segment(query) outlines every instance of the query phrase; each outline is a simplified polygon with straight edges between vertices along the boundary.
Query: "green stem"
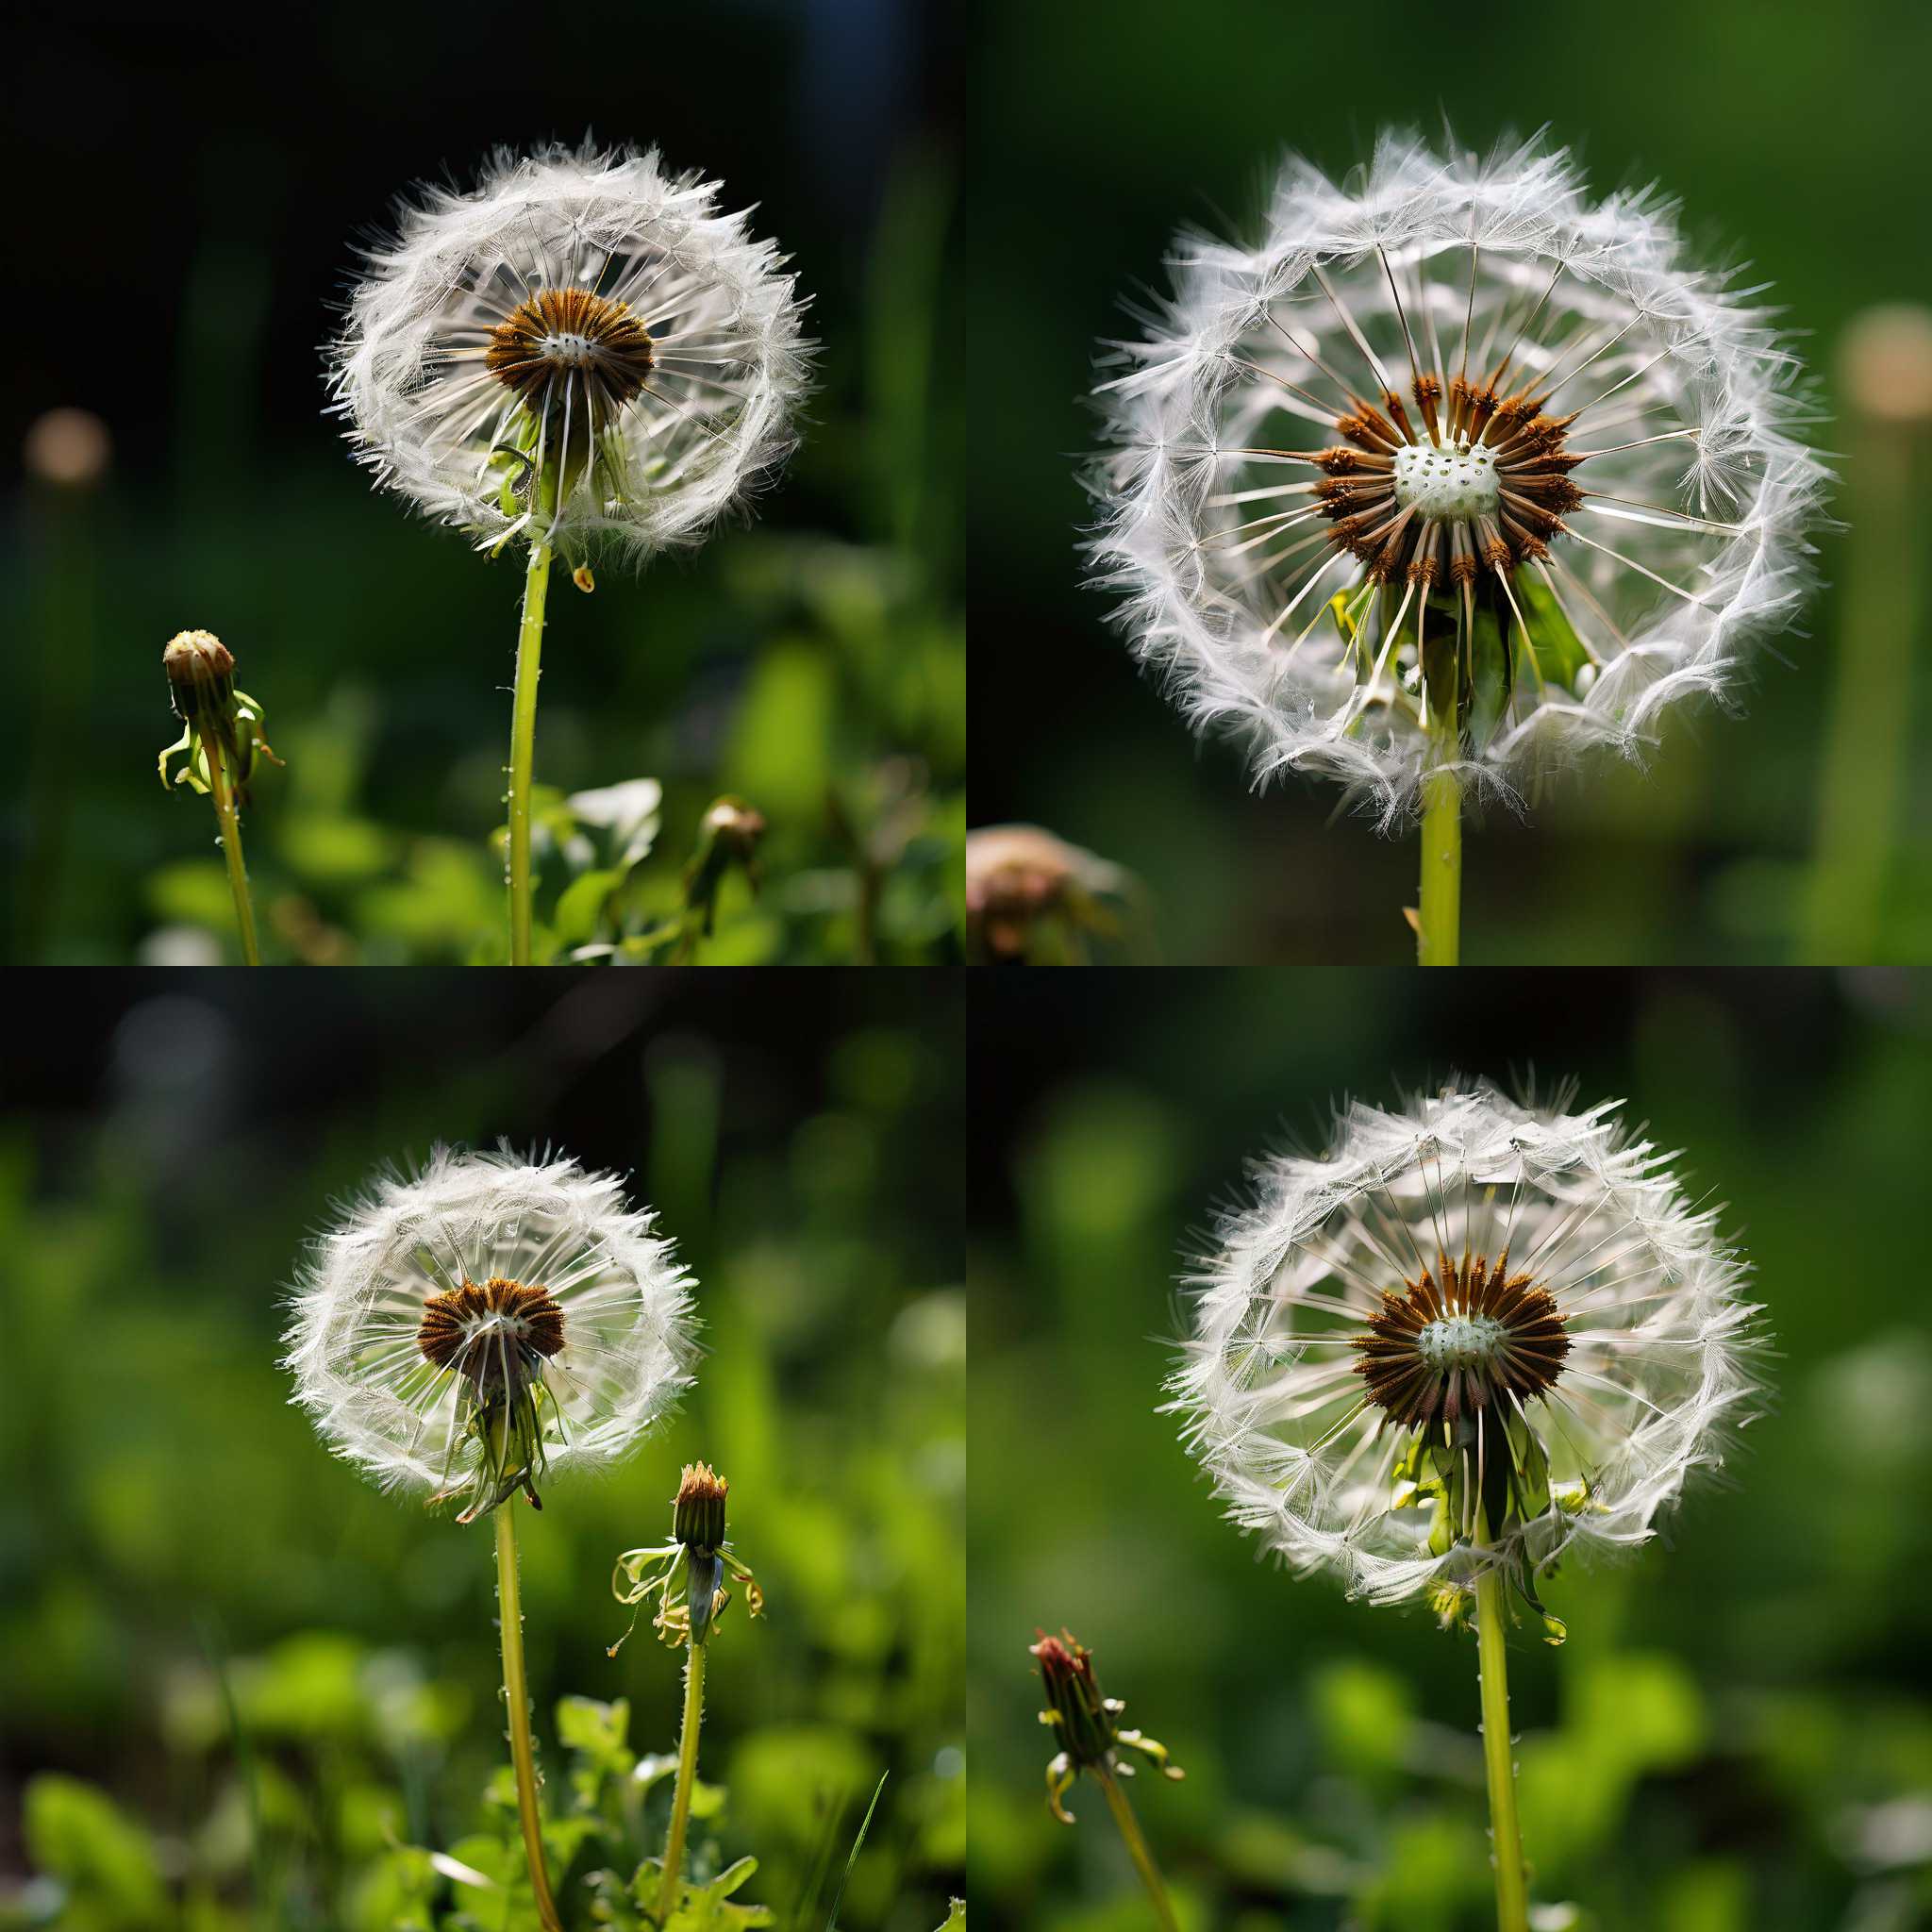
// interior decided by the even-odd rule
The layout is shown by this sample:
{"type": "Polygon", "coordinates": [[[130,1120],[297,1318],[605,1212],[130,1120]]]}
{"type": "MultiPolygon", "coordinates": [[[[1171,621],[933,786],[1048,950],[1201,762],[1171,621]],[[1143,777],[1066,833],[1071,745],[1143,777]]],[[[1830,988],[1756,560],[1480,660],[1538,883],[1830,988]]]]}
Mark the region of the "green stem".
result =
{"type": "Polygon", "coordinates": [[[524,1840],[537,1909],[543,1932],[561,1932],[561,1924],[547,1876],[542,1841],[524,1653],[514,1518],[514,1495],[495,1510],[500,1628],[504,1675],[516,1788],[524,1840]]]}
{"type": "Polygon", "coordinates": [[[1114,1774],[1096,1768],[1093,1773],[1104,1792],[1118,1827],[1152,1901],[1158,1920],[1166,1932],[1177,1932],[1177,1922],[1163,1880],[1124,1791],[1114,1774]]]}
{"type": "Polygon", "coordinates": [[[675,1789],[664,1859],[658,1917],[660,1924],[667,1923],[676,1905],[689,1820],[695,1781],[699,1736],[701,1728],[707,1645],[693,1642],[688,1646],[688,1661],[675,1789]]]}
{"type": "Polygon", "coordinates": [[[534,758],[534,740],[541,655],[551,550],[546,541],[532,543],[527,567],[516,659],[508,806],[508,871],[511,965],[530,965],[532,945],[532,901],[530,801],[534,758]]]}
{"type": "Polygon", "coordinates": [[[1503,1618],[1504,1578],[1493,1565],[1480,1572],[1476,1584],[1481,1722],[1491,1814],[1499,1932],[1528,1932],[1526,1880],[1516,1799],[1503,1618]]]}
{"type": "Polygon", "coordinates": [[[1459,963],[1459,909],[1461,873],[1460,781],[1453,768],[1439,765],[1429,770],[1423,778],[1422,860],[1417,924],[1418,963],[1424,967],[1454,966],[1459,963]]]}
{"type": "Polygon", "coordinates": [[[1925,427],[1870,422],[1854,409],[1845,475],[1847,535],[1834,639],[1834,682],[1820,783],[1818,832],[1799,958],[1808,964],[1861,964],[1895,956],[1884,917],[1909,767],[1908,750],[1914,673],[1928,598],[1928,577],[1920,526],[1925,427]]]}
{"type": "Polygon", "coordinates": [[[244,962],[253,967],[260,964],[255,918],[242,852],[240,825],[232,787],[223,760],[219,740],[213,731],[203,731],[201,735],[232,897],[235,905],[244,962]]]}

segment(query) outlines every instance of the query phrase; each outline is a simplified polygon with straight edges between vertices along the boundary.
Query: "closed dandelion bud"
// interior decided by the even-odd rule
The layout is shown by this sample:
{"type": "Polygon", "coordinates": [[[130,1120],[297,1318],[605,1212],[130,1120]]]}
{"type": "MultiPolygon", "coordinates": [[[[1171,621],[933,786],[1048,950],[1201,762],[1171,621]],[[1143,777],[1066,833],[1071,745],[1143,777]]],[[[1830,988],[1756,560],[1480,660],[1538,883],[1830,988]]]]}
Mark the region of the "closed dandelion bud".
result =
{"type": "Polygon", "coordinates": [[[263,735],[264,712],[259,702],[236,687],[234,656],[216,635],[201,629],[178,632],[164,648],[163,660],[174,713],[184,723],[181,736],[159,755],[158,768],[162,785],[180,784],[206,795],[212,788],[209,757],[220,756],[238,801],[245,806],[258,758],[282,765],[263,735]],[[170,776],[169,760],[182,757],[183,766],[170,776]]]}
{"type": "Polygon", "coordinates": [[[708,1555],[724,1545],[728,1483],[702,1462],[683,1468],[679,1489],[674,1502],[674,1538],[691,1550],[708,1555]]]}
{"type": "Polygon", "coordinates": [[[1057,1638],[1042,1633],[1028,1653],[1036,1659],[1049,1704],[1040,1714],[1041,1722],[1052,1728],[1062,1748],[1047,1767],[1048,1803],[1053,1815],[1062,1823],[1074,1822],[1062,1801],[1082,1769],[1105,1777],[1132,1774],[1134,1765],[1120,1756],[1123,1749],[1139,1756],[1171,1779],[1179,1780],[1185,1774],[1168,1762],[1166,1747],[1139,1731],[1121,1727],[1125,1703],[1101,1694],[1091,1665],[1091,1652],[1065,1630],[1057,1638]]]}
{"type": "Polygon", "coordinates": [[[1041,923],[1058,920],[1074,932],[1112,939],[1120,934],[1121,924],[1104,900],[1129,891],[1134,882],[1124,870],[1035,825],[1009,824],[980,827],[968,834],[966,844],[966,927],[975,954],[1001,962],[1023,959],[1041,923]]]}
{"type": "Polygon", "coordinates": [[[704,815],[697,845],[683,875],[687,910],[701,916],[703,933],[708,938],[714,929],[717,898],[726,876],[734,866],[741,870],[751,890],[756,893],[762,881],[758,851],[767,826],[764,816],[743,799],[726,795],[716,800],[704,815]]]}
{"type": "Polygon", "coordinates": [[[1719,1209],[1691,1203],[1662,1153],[1622,1124],[1613,1101],[1577,1111],[1567,1094],[1536,1106],[1478,1084],[1415,1097],[1392,1111],[1355,1103],[1340,1115],[1325,1153],[1274,1156],[1258,1166],[1256,1200],[1224,1222],[1221,1246],[1197,1275],[1191,1334],[1170,1385],[1186,1437],[1236,1523],[1258,1535],[1298,1573],[1332,1573],[1350,1592],[1385,1604],[1422,1596],[1446,1626],[1463,1627],[1482,1579],[1500,1574],[1543,1620],[1550,1641],[1564,1634],[1537,1600],[1536,1581],[1569,1552],[1617,1553],[1642,1545],[1692,1473],[1721,1463],[1729,1439],[1755,1412],[1762,1311],[1743,1295],[1748,1265],[1719,1233],[1719,1209]]]}
{"type": "MultiPolygon", "coordinates": [[[[619,1557],[613,1575],[613,1593],[621,1603],[635,1607],[655,1596],[654,1628],[668,1646],[702,1645],[733,1598],[728,1584],[737,1583],[744,1591],[748,1615],[761,1617],[765,1599],[752,1570],[733,1551],[725,1537],[728,1481],[703,1461],[684,1467],[674,1502],[672,1541],[665,1544],[627,1551],[619,1557]]],[[[614,1657],[630,1631],[608,1647],[614,1657]]]]}
{"type": "Polygon", "coordinates": [[[212,632],[191,630],[178,633],[164,649],[163,663],[170,686],[172,705],[177,716],[189,724],[227,719],[235,703],[234,657],[212,632]]]}
{"type": "Polygon", "coordinates": [[[1651,190],[1591,201],[1570,157],[1532,140],[1482,158],[1385,132],[1369,165],[1338,184],[1298,158],[1280,170],[1260,235],[1248,245],[1186,233],[1175,247],[1173,291],[1141,339],[1118,344],[1102,394],[1109,445],[1095,469],[1104,519],[1090,554],[1138,656],[1165,680],[1195,728],[1239,739],[1261,781],[1293,769],[1336,780],[1391,829],[1417,810],[1424,772],[1447,763],[1469,784],[1512,803],[1545,771],[1594,747],[1640,757],[1668,708],[1737,691],[1752,641],[1790,623],[1813,577],[1809,541],[1827,475],[1801,438],[1814,413],[1799,364],[1755,291],[1697,264],[1680,239],[1674,206],[1651,190]]]}

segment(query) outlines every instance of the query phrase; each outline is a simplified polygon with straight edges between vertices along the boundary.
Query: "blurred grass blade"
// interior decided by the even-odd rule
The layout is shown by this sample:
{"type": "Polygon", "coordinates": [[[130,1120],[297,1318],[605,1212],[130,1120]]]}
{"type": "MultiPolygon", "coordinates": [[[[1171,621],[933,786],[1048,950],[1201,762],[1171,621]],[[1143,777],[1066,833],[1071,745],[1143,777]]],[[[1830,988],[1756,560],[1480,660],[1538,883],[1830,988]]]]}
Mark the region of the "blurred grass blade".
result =
{"type": "Polygon", "coordinates": [[[890,1774],[889,1771],[881,1775],[853,1844],[826,1921],[825,1932],[835,1932],[845,1889],[863,1845],[883,1788],[890,1774]]]}

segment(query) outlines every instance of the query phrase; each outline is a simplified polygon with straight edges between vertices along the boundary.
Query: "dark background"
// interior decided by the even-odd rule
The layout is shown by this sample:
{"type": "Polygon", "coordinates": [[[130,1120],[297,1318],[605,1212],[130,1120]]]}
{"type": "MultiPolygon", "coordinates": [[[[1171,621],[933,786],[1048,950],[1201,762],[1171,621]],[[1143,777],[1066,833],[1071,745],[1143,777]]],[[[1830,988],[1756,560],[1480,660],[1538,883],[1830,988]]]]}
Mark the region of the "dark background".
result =
{"type": "Polygon", "coordinates": [[[944,957],[955,899],[937,847],[957,843],[964,732],[958,541],[942,456],[947,405],[928,401],[941,261],[957,193],[947,20],[902,0],[728,0],[696,8],[576,8],[555,21],[490,0],[456,14],[411,7],[41,9],[9,38],[8,122],[17,194],[9,279],[36,323],[27,350],[0,365],[1,506],[21,712],[39,757],[15,760],[4,833],[15,959],[125,959],[158,928],[230,932],[207,801],[160,796],[153,759],[172,735],[159,650],[179,628],[208,627],[226,641],[290,769],[264,781],[246,832],[271,956],[385,961],[470,958],[501,921],[499,866],[482,848],[500,808],[521,573],[374,491],[325,411],[321,357],[363,242],[386,227],[395,196],[425,178],[468,185],[490,149],[558,139],[658,146],[672,168],[700,168],[791,257],[823,354],[796,458],[744,522],[638,577],[612,563],[587,598],[559,577],[552,593],[537,777],[567,791],[653,774],[669,793],[658,867],[674,887],[709,798],[735,790],[766,813],[773,894],[752,909],[737,886],[717,958],[850,958],[852,853],[828,822],[830,793],[863,828],[908,784],[919,801],[911,880],[883,911],[887,957],[944,957]],[[59,404],[105,418],[116,450],[106,484],[79,499],[25,488],[16,457],[28,424],[59,404]]]}
{"type": "Polygon", "coordinates": [[[1149,1913],[1095,1785],[1072,1792],[1073,1829],[1048,1818],[1042,1772],[1053,1752],[1027,1644],[1064,1624],[1094,1650],[1100,1685],[1187,1770],[1181,1785],[1141,1777],[1130,1792],[1191,1932],[1477,1932],[1493,1924],[1472,1641],[1441,1635],[1424,1607],[1351,1605],[1328,1578],[1294,1580],[1225,1521],[1160,1404],[1181,1277],[1256,1156],[1289,1140],[1324,1145],[1332,1105],[1353,1095],[1380,1104],[1458,1071],[1504,1084],[1576,1077],[1583,1104],[1616,1095],[1746,1253],[1776,1339],[1773,1409],[1628,1563],[1562,1568],[1544,1597],[1571,1632],[1560,1651],[1516,1631],[1509,1670],[1532,1897],[1565,1932],[1909,1932],[1932,1915],[1932,1702],[1925,1694],[1932,1326],[1916,1281],[1923,1177],[1932,1155],[1932,981],[1908,972],[1424,974],[1400,969],[988,974],[974,983],[968,1621],[972,1908],[1035,1932],[1130,1932],[1149,1913]]]}
{"type": "MultiPolygon", "coordinates": [[[[1917,79],[1932,61],[1932,11],[1902,0],[1814,7],[1806,0],[1637,0],[1610,10],[1507,0],[1445,12],[1423,0],[1363,8],[1211,0],[1190,6],[985,0],[968,65],[976,169],[962,229],[975,380],[988,399],[972,439],[973,822],[1033,821],[1138,873],[1151,891],[1164,956],[1176,962],[1402,960],[1413,948],[1397,908],[1414,902],[1418,845],[1335,813],[1336,791],[1295,778],[1257,798],[1227,744],[1198,748],[1157,686],[1138,674],[1076,550],[1093,510],[1076,480],[1099,427],[1088,401],[1097,342],[1135,332],[1122,301],[1166,285],[1164,255],[1183,223],[1250,236],[1276,155],[1292,146],[1338,175],[1367,157],[1382,125],[1453,125],[1467,146],[1543,125],[1579,151],[1595,192],[1654,178],[1685,202],[1687,232],[1707,258],[1749,260],[1748,281],[1767,280],[1836,409],[1835,355],[1847,319],[1873,303],[1932,297],[1932,266],[1907,231],[1932,173],[1932,137],[1917,79]]],[[[1925,676],[1925,614],[1895,589],[1899,545],[1926,549],[1924,443],[1899,518],[1846,491],[1834,507],[1868,532],[1885,667],[1848,671],[1842,594],[1827,591],[1760,666],[1742,719],[1707,709],[1671,720],[1649,776],[1599,762],[1557,787],[1524,824],[1493,810],[1465,846],[1464,960],[1485,963],[1922,959],[1932,955],[1932,853],[1924,835],[1932,779],[1932,679],[1925,676]],[[1880,712],[1907,712],[1907,789],[1879,834],[1892,848],[1874,932],[1818,931],[1806,913],[1825,721],[1848,675],[1881,688],[1880,712]]],[[[1826,579],[1849,579],[1847,542],[1829,537],[1822,559],[1826,579]]],[[[1847,450],[1851,431],[1838,420],[1817,432],[1827,448],[1847,450]]]]}
{"type": "MultiPolygon", "coordinates": [[[[0,1073],[0,1324],[6,1331],[0,1541],[0,1924],[111,1932],[239,1932],[243,1925],[391,1932],[380,1902],[391,1843],[449,1851],[480,1827],[485,1786],[504,1762],[490,1526],[458,1527],[416,1495],[385,1496],[324,1449],[278,1367],[286,1290],[304,1242],[384,1161],[420,1158],[435,1141],[553,1146],[625,1175],[695,1273],[705,1356],[678,1418],[605,1478],[558,1478],[519,1530],[536,1736],[553,1806],[571,1789],[558,1698],[628,1699],[631,1750],[675,1750],[680,1671],[644,1624],[613,1663],[605,1654],[629,1616],[608,1593],[617,1552],[663,1541],[679,1463],[705,1457],[731,1479],[731,1536],[767,1591],[767,1618],[722,1627],[712,1657],[701,1771],[729,1794],[703,1833],[760,1866],[740,1897],[795,1920],[824,1848],[841,1870],[878,1776],[891,1773],[840,1915],[842,1924],[933,1932],[964,1863],[961,1641],[963,1601],[962,990],[952,977],[806,974],[527,976],[451,973],[332,976],[296,1006],[272,975],[158,973],[46,976],[0,1073]],[[252,1840],[244,1801],[252,1769],[263,1826],[252,1840]]],[[[558,1884],[572,1924],[588,1924],[577,1881],[558,1884]]],[[[661,1841],[664,1786],[643,1824],[661,1841]]]]}

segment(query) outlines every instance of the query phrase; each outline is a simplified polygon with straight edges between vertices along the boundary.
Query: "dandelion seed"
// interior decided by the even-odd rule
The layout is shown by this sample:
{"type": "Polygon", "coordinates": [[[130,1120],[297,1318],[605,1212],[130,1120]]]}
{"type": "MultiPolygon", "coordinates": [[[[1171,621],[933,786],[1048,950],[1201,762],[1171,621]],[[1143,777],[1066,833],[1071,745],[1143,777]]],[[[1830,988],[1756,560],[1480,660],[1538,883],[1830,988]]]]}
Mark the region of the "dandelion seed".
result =
{"type": "Polygon", "coordinates": [[[691,1378],[691,1282],[649,1214],[627,1208],[616,1176],[585,1172],[573,1160],[438,1150],[414,1178],[380,1177],[317,1245],[295,1287],[285,1364],[295,1375],[296,1396],[331,1449],[388,1488],[409,1488],[459,1504],[462,1523],[497,1508],[521,1489],[537,1507],[545,1474],[614,1463],[665,1415],[691,1378]]]}
{"type": "Polygon", "coordinates": [[[1233,1517],[1299,1573],[1326,1572],[1375,1603],[1423,1598],[1447,1629],[1475,1630],[1499,1926],[1525,1932],[1530,1921],[1508,1712],[1505,1618],[1508,1591],[1528,1605],[1552,1643],[1566,1634],[1538,1601],[1538,1582],[1567,1551],[1624,1551],[1642,1543],[1693,1471],[1716,1465],[1757,1398],[1758,1307],[1742,1298],[1746,1265],[1717,1231],[1720,1209],[1690,1204],[1665,1155],[1624,1127],[1612,1101],[1575,1112],[1567,1092],[1541,1106],[1509,1101],[1490,1086],[1450,1087],[1390,1111],[1357,1103],[1338,1116],[1332,1147],[1320,1157],[1277,1156],[1259,1164],[1254,1201],[1224,1221],[1221,1248],[1197,1277],[1193,1329],[1169,1388],[1186,1436],[1233,1517]]]}
{"type": "Polygon", "coordinates": [[[1674,206],[1649,190],[1590,203],[1568,155],[1531,140],[1480,160],[1386,133],[1367,168],[1339,186],[1297,158],[1281,170],[1260,241],[1250,248],[1191,233],[1175,243],[1173,290],[1138,341],[1114,344],[1099,392],[1108,445],[1091,479],[1102,515],[1089,556],[1139,658],[1158,671],[1196,729],[1240,739],[1260,784],[1291,770],[1336,780],[1389,831],[1420,815],[1446,821],[1425,862],[1417,925],[1423,964],[1457,963],[1460,799],[1465,790],[1519,805],[1548,774],[1595,747],[1640,758],[1667,709],[1694,695],[1734,700],[1753,641],[1790,621],[1814,576],[1807,537],[1827,476],[1800,436],[1812,412],[1801,369],[1752,289],[1693,264],[1678,239],[1674,206]]]}
{"type": "Polygon", "coordinates": [[[1517,1103],[1485,1084],[1415,1098],[1392,1112],[1356,1103],[1339,1117],[1327,1154],[1272,1157],[1258,1167],[1255,1201],[1224,1223],[1221,1250],[1197,1275],[1193,1328],[1171,1384],[1172,1407],[1231,1515],[1300,1573],[1325,1572],[1376,1603],[1428,1595],[1440,1612],[1458,1609],[1480,1573],[1497,1570],[1534,1605],[1537,1580],[1567,1551],[1609,1552],[1641,1545],[1693,1471],[1716,1465],[1757,1396],[1758,1308],[1741,1294],[1747,1266],[1718,1232],[1719,1209],[1691,1206],[1663,1154],[1624,1127],[1611,1102],[1581,1111],[1517,1103]]]}
{"type": "Polygon", "coordinates": [[[721,184],[668,171],[656,154],[585,145],[494,154],[474,192],[425,189],[402,209],[397,236],[374,250],[348,304],[346,329],[327,351],[331,390],[358,453],[380,482],[491,548],[533,529],[575,558],[591,540],[610,539],[637,557],[693,540],[791,449],[790,414],[803,388],[808,352],[801,331],[803,307],[776,249],[751,237],[745,215],[720,210],[721,184]]]}
{"type": "Polygon", "coordinates": [[[514,541],[528,545],[513,698],[507,845],[510,963],[535,960],[531,817],[536,708],[550,560],[561,553],[580,591],[595,589],[587,551],[614,545],[637,559],[697,540],[785,457],[810,353],[801,332],[803,305],[775,248],[750,236],[746,217],[719,210],[720,184],[665,171],[655,152],[601,152],[589,142],[520,156],[499,149],[473,192],[427,190],[403,208],[397,237],[374,250],[348,304],[346,328],[326,353],[330,388],[359,459],[433,519],[462,528],[493,556],[514,541]]]}
{"type": "Polygon", "coordinates": [[[1143,340],[1120,345],[1101,392],[1111,448],[1097,471],[1104,523],[1091,553],[1141,658],[1161,669],[1196,727],[1239,733],[1261,779],[1291,768],[1336,778],[1391,826],[1417,808],[1424,771],[1441,757],[1465,767],[1467,782],[1513,799],[1542,771],[1592,744],[1636,755],[1665,708],[1692,693],[1733,693],[1750,638],[1790,619],[1812,576],[1805,537],[1825,474],[1797,435],[1808,413],[1797,365],[1750,291],[1692,266],[1677,239],[1674,207],[1650,190],[1590,204],[1568,155],[1531,141],[1480,161],[1387,133],[1368,168],[1340,187],[1298,158],[1281,171],[1261,241],[1252,249],[1188,234],[1175,245],[1174,290],[1143,340]],[[1317,584],[1351,603],[1361,636],[1305,601],[1317,584]]]}

